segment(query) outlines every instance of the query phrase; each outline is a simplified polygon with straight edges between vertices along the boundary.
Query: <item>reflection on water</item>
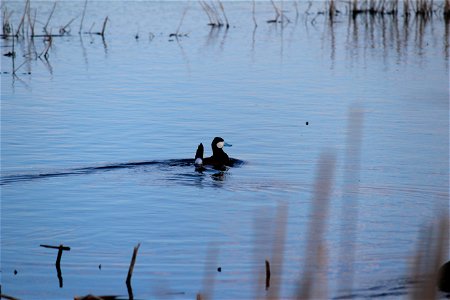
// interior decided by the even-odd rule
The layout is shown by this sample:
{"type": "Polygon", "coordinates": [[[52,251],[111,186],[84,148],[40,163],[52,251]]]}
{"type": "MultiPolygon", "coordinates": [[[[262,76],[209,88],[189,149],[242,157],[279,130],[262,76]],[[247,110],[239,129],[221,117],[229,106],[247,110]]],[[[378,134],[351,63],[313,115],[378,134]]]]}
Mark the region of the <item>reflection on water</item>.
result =
{"type": "Polygon", "coordinates": [[[404,297],[420,284],[425,267],[411,275],[412,256],[429,251],[415,246],[420,228],[436,219],[436,210],[448,210],[448,90],[449,24],[444,4],[435,1],[431,8],[386,1],[312,1],[176,2],[62,1],[55,4],[42,1],[3,1],[1,5],[3,19],[1,100],[2,276],[2,292],[24,299],[62,299],[91,294],[127,295],[141,299],[214,297],[220,299],[249,299],[307,297],[369,298],[404,297]],[[236,164],[225,171],[195,169],[192,159],[175,159],[192,156],[198,141],[221,135],[235,144],[231,152],[236,164]],[[53,262],[55,254],[38,247],[43,244],[72,246],[55,278],[53,262]],[[123,283],[129,267],[131,247],[141,242],[130,289],[123,283]]]}

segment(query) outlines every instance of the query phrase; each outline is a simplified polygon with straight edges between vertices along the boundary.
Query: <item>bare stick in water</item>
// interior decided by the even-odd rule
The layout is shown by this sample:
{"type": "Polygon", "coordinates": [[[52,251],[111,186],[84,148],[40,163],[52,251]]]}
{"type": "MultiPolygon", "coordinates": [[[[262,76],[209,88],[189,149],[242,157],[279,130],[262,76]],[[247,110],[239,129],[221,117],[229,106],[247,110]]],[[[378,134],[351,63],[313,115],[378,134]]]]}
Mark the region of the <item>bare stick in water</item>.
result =
{"type": "Polygon", "coordinates": [[[131,281],[132,274],[133,272],[136,259],[138,250],[140,246],[140,243],[138,243],[137,246],[134,247],[132,258],[130,264],[128,273],[126,281],[126,282],[128,285],[131,281]]]}
{"type": "MultiPolygon", "coordinates": [[[[12,56],[11,54],[12,62],[12,74],[14,77],[15,73],[15,37],[13,37],[12,40],[12,56]]],[[[12,24],[11,26],[11,32],[12,30],[12,24]]]]}
{"type": "Polygon", "coordinates": [[[128,289],[129,299],[133,299],[133,294],[131,284],[131,279],[133,272],[136,259],[138,250],[140,246],[140,243],[138,243],[138,245],[134,247],[132,258],[130,264],[128,273],[126,281],[127,289],[128,289]]]}
{"type": "Polygon", "coordinates": [[[63,281],[61,269],[60,264],[62,256],[63,251],[70,251],[70,247],[64,246],[62,244],[58,246],[44,245],[40,245],[41,247],[53,249],[58,249],[58,253],[55,265],[56,267],[57,272],[57,276],[59,280],[59,285],[61,289],[63,286],[63,281]]]}
{"type": "Polygon", "coordinates": [[[270,276],[271,278],[270,264],[268,260],[265,260],[266,279],[265,284],[265,289],[268,290],[270,286],[270,276]]]}

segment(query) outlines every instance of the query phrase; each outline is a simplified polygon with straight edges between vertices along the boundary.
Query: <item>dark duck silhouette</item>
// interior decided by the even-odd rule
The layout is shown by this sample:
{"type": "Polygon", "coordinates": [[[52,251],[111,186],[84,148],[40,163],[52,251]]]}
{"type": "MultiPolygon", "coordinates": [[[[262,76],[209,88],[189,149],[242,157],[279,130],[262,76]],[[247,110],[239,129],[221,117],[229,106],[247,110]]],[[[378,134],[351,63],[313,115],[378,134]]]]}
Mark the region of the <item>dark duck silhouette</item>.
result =
{"type": "Polygon", "coordinates": [[[204,152],[204,147],[202,143],[200,143],[197,149],[195,157],[195,165],[197,168],[201,168],[205,165],[211,165],[216,169],[223,170],[227,166],[231,166],[232,162],[227,154],[224,152],[223,147],[230,146],[232,145],[225,143],[222,137],[215,137],[211,144],[213,155],[209,157],[203,158],[204,152]]]}

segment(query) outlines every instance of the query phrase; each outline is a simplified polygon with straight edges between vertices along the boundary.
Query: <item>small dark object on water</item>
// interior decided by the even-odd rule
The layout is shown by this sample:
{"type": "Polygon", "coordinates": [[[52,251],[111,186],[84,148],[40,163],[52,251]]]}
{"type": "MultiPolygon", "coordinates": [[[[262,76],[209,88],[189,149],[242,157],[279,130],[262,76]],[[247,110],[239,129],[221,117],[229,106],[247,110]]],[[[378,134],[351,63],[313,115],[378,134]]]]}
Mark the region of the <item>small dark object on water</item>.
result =
{"type": "Polygon", "coordinates": [[[309,122],[307,120],[306,125],[309,125],[309,122]]]}
{"type": "Polygon", "coordinates": [[[450,293],[450,260],[440,267],[442,268],[439,269],[438,282],[438,286],[439,290],[443,292],[450,293]]]}
{"type": "Polygon", "coordinates": [[[102,267],[100,263],[98,267],[99,269],[100,271],[102,267]]]}
{"type": "Polygon", "coordinates": [[[15,52],[12,52],[10,51],[5,54],[4,55],[4,56],[9,57],[15,57],[15,52]]]}
{"type": "Polygon", "coordinates": [[[16,270],[14,270],[14,275],[17,275],[18,271],[16,270]]]}
{"type": "Polygon", "coordinates": [[[217,269],[218,272],[221,272],[222,270],[221,266],[220,268],[219,266],[217,269]]]}
{"type": "Polygon", "coordinates": [[[139,39],[139,35],[137,33],[135,36],[136,41],[137,40],[139,39]]]}

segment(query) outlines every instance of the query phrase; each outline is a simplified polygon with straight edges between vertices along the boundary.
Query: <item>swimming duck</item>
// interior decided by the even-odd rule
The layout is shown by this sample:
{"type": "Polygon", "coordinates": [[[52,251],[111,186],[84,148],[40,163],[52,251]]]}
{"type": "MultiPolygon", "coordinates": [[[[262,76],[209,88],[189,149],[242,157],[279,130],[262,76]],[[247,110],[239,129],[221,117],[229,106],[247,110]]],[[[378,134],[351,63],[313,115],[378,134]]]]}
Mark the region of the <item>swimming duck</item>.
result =
{"type": "Polygon", "coordinates": [[[225,166],[230,166],[230,159],[228,155],[224,152],[223,147],[232,146],[225,142],[223,138],[219,137],[215,137],[212,142],[211,146],[213,154],[211,157],[203,158],[204,148],[202,143],[200,143],[197,149],[195,157],[195,163],[196,167],[200,167],[203,165],[211,165],[217,168],[221,168],[221,169],[225,166]]]}

